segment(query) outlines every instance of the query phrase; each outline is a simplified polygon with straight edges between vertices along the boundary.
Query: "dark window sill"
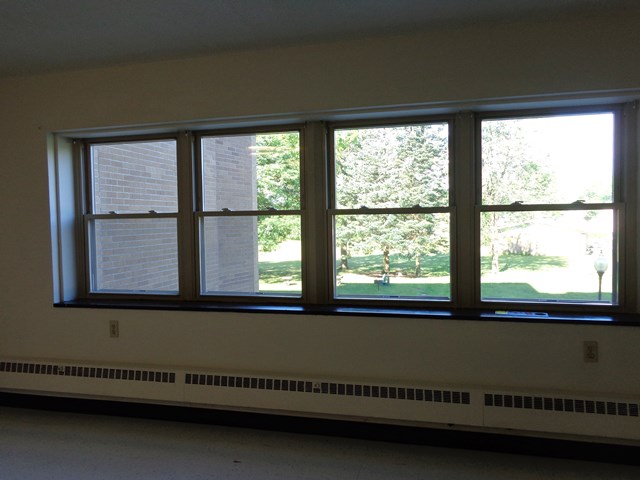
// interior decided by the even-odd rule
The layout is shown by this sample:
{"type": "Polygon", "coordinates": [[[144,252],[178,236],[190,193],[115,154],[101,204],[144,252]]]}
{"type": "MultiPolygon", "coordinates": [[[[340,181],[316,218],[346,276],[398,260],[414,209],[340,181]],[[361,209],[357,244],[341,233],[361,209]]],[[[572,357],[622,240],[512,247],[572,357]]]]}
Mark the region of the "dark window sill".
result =
{"type": "Polygon", "coordinates": [[[56,303],[54,307],[79,308],[101,308],[147,310],[228,312],[241,313],[322,315],[382,317],[401,317],[483,321],[537,323],[606,325],[629,326],[640,326],[640,315],[630,314],[596,314],[553,312],[548,313],[498,310],[471,310],[440,308],[436,309],[421,309],[403,308],[324,305],[290,305],[278,304],[262,305],[202,302],[158,301],[138,301],[85,299],[56,303]]]}

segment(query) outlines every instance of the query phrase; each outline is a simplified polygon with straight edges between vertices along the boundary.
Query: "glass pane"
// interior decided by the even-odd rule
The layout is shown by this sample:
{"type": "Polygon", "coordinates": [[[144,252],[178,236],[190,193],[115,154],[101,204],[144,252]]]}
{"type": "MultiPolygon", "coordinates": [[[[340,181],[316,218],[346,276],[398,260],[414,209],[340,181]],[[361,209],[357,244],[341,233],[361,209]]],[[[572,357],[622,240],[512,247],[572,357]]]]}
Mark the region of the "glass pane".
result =
{"type": "Polygon", "coordinates": [[[140,213],[152,210],[159,212],[177,212],[177,181],[176,142],[171,140],[93,145],[90,149],[93,168],[94,213],[106,213],[113,211],[120,213],[140,213]]]}
{"type": "Polygon", "coordinates": [[[300,206],[300,132],[286,132],[243,135],[207,137],[202,139],[202,166],[204,211],[218,211],[226,208],[232,210],[265,210],[271,208],[282,210],[298,210],[300,206]]]}
{"type": "Polygon", "coordinates": [[[300,296],[302,290],[301,265],[300,216],[293,216],[275,215],[271,216],[203,217],[201,224],[202,237],[201,242],[201,269],[202,285],[201,289],[204,294],[236,294],[241,295],[264,294],[300,296]]]}
{"type": "Polygon", "coordinates": [[[358,208],[362,206],[374,208],[425,206],[429,207],[448,206],[449,200],[449,178],[448,123],[372,128],[335,130],[335,184],[337,208],[358,208]]]}
{"type": "Polygon", "coordinates": [[[91,290],[96,292],[147,293],[178,294],[178,262],[176,218],[155,218],[153,219],[100,219],[92,221],[92,247],[91,290]]]}
{"type": "Polygon", "coordinates": [[[449,214],[418,214],[404,215],[386,214],[382,215],[341,215],[335,217],[335,289],[337,297],[360,297],[403,298],[433,300],[450,300],[450,293],[449,214]]]}
{"type": "Polygon", "coordinates": [[[613,154],[614,115],[610,113],[598,114],[498,120],[483,120],[482,125],[482,192],[483,204],[509,204],[519,201],[526,203],[570,203],[580,200],[596,203],[613,202],[613,154]]]}
{"type": "Polygon", "coordinates": [[[481,281],[482,299],[487,300],[529,300],[563,302],[596,302],[615,303],[613,292],[613,275],[617,270],[613,262],[613,212],[609,210],[584,211],[529,212],[486,212],[482,213],[481,281]],[[601,286],[596,266],[603,270],[601,286]]]}

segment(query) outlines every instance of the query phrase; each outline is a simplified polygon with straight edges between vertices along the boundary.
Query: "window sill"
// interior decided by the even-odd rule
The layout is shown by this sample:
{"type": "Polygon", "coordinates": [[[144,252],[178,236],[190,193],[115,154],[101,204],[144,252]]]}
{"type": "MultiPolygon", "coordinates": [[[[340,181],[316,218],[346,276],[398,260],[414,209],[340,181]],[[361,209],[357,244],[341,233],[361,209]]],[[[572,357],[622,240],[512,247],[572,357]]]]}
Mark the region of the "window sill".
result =
{"type": "Polygon", "coordinates": [[[476,310],[439,308],[440,309],[424,309],[326,305],[285,305],[281,304],[261,305],[203,302],[103,300],[86,299],[55,303],[54,307],[67,308],[99,308],[149,310],[229,312],[238,313],[282,314],[355,316],[378,317],[398,317],[507,322],[533,323],[574,324],[630,326],[640,326],[640,315],[632,314],[593,314],[556,312],[545,314],[528,312],[480,309],[476,310]]]}

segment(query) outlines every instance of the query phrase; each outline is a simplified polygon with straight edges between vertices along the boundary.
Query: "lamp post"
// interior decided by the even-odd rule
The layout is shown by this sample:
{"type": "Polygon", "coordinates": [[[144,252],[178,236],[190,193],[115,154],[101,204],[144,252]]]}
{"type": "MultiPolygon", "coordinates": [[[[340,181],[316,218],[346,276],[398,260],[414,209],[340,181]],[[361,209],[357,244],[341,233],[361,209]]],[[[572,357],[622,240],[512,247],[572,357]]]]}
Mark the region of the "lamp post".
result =
{"type": "Polygon", "coordinates": [[[602,278],[608,267],[608,262],[601,252],[598,258],[594,262],[594,267],[598,275],[599,280],[598,281],[598,301],[601,301],[602,297],[602,278]]]}

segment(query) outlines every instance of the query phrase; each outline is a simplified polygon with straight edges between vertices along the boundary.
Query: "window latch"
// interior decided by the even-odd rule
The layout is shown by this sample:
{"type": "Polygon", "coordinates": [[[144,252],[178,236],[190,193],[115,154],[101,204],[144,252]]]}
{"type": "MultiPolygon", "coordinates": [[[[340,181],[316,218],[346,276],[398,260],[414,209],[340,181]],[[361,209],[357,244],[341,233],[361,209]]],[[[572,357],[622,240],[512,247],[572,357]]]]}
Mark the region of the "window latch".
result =
{"type": "Polygon", "coordinates": [[[270,207],[266,210],[273,212],[277,211],[279,210],[273,207],[270,207]]]}
{"type": "Polygon", "coordinates": [[[229,212],[231,211],[230,209],[225,207],[226,208],[222,208],[221,211],[225,212],[229,212]]]}
{"type": "Polygon", "coordinates": [[[571,203],[574,205],[580,205],[585,203],[585,200],[584,200],[578,199],[580,200],[577,200],[571,203]]]}
{"type": "Polygon", "coordinates": [[[411,207],[416,209],[421,208],[421,206],[419,203],[414,205],[411,207]]]}
{"type": "Polygon", "coordinates": [[[113,210],[108,212],[110,214],[117,214],[117,211],[113,210]]]}
{"type": "Polygon", "coordinates": [[[515,201],[510,205],[522,205],[523,203],[523,201],[515,201]]]}
{"type": "Polygon", "coordinates": [[[367,209],[369,208],[365,205],[362,205],[358,208],[363,209],[367,209]]]}
{"type": "Polygon", "coordinates": [[[159,213],[155,210],[149,210],[148,213],[152,214],[156,214],[159,213]]]}

